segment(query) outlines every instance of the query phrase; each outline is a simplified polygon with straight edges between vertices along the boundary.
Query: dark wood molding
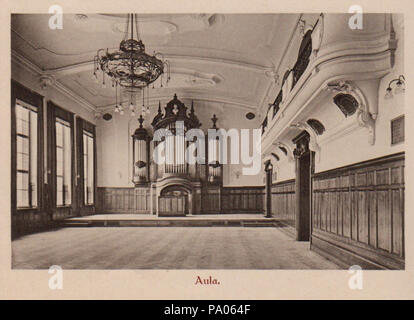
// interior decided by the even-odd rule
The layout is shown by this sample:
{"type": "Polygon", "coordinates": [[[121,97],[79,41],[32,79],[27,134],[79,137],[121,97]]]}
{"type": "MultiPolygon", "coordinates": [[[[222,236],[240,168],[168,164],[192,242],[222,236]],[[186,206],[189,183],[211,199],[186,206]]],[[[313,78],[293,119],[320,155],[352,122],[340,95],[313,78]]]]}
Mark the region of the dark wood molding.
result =
{"type": "Polygon", "coordinates": [[[405,195],[404,176],[404,153],[402,152],[327,171],[313,175],[312,180],[313,189],[312,198],[313,207],[312,212],[312,246],[326,255],[332,255],[337,259],[341,259],[347,263],[351,261],[358,262],[360,258],[373,264],[393,269],[403,269],[405,253],[404,236],[404,199],[405,195]]]}
{"type": "Polygon", "coordinates": [[[97,165],[96,142],[96,126],[91,123],[80,117],[76,117],[76,147],[77,151],[76,153],[77,157],[76,161],[77,165],[76,186],[76,194],[78,213],[81,215],[92,214],[96,211],[97,194],[97,165]],[[84,130],[92,134],[94,141],[93,149],[94,165],[94,205],[86,205],[84,197],[84,172],[83,153],[84,149],[83,140],[83,132],[84,130]]]}
{"type": "Polygon", "coordinates": [[[400,153],[396,153],[364,161],[344,166],[324,171],[316,173],[315,172],[312,176],[315,178],[327,177],[331,175],[331,174],[336,175],[341,172],[344,172],[349,170],[350,169],[356,169],[361,168],[378,165],[385,163],[401,160],[405,160],[405,152],[398,152],[400,153]]]}
{"type": "Polygon", "coordinates": [[[27,213],[32,212],[36,213],[42,211],[44,208],[44,163],[44,148],[43,103],[43,96],[27,88],[14,80],[11,80],[11,212],[14,213],[23,211],[27,213]],[[17,150],[16,141],[16,121],[15,106],[17,98],[18,99],[37,108],[37,133],[38,137],[37,152],[37,165],[38,173],[37,171],[38,185],[37,184],[38,191],[37,195],[38,197],[37,201],[38,205],[37,208],[25,209],[16,209],[16,148],[17,150]]]}
{"type": "Polygon", "coordinates": [[[53,218],[52,220],[56,220],[70,216],[73,216],[77,210],[76,184],[75,183],[76,176],[75,175],[75,139],[74,114],[60,107],[51,101],[47,102],[48,115],[47,119],[48,133],[48,177],[50,205],[49,211],[53,218]],[[68,122],[71,127],[71,142],[72,146],[71,153],[71,178],[72,194],[71,205],[63,207],[57,207],[56,202],[57,190],[56,185],[56,119],[58,117],[68,122]]]}

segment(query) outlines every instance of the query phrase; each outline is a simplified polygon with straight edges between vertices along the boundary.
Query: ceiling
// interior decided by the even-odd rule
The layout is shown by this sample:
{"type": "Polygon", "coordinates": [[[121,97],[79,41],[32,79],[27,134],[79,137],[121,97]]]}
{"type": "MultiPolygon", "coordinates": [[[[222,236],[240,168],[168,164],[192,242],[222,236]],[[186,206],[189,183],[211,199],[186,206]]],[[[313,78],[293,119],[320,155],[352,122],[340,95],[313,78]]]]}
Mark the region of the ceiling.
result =
{"type": "MultiPolygon", "coordinates": [[[[268,74],[270,70],[277,68],[297,22],[298,14],[155,14],[138,16],[141,39],[145,43],[147,53],[161,52],[171,64],[171,80],[167,87],[159,88],[159,83],[155,83],[155,89],[150,89],[151,103],[158,104],[158,100],[164,103],[170,100],[175,92],[182,99],[192,100],[209,108],[215,108],[220,111],[239,109],[246,113],[250,111],[257,112],[260,105],[271,101],[264,101],[272,79],[268,74]]],[[[24,57],[48,74],[52,75],[59,83],[82,98],[101,111],[109,110],[115,104],[115,89],[109,86],[104,88],[92,79],[93,58],[97,50],[103,48],[117,49],[123,37],[126,15],[89,14],[85,15],[63,14],[63,29],[51,30],[48,25],[50,14],[21,14],[12,16],[12,52],[24,57]]]]}

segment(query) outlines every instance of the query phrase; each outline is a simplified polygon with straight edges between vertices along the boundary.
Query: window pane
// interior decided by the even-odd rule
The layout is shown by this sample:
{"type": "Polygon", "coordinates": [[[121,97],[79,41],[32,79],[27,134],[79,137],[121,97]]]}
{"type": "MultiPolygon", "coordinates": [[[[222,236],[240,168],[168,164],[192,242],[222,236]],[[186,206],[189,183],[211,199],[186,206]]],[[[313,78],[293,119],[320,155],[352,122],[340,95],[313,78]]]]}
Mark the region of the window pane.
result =
{"type": "Polygon", "coordinates": [[[72,172],[71,167],[72,163],[71,162],[71,148],[72,150],[71,141],[71,128],[66,126],[64,126],[64,135],[63,133],[64,141],[64,175],[65,197],[65,204],[67,205],[71,204],[71,186],[72,180],[71,176],[72,172]]]}
{"type": "Polygon", "coordinates": [[[37,108],[21,101],[17,100],[15,105],[16,121],[16,198],[16,204],[17,208],[37,207],[38,171],[38,122],[37,108]]]}
{"type": "Polygon", "coordinates": [[[88,198],[89,200],[89,204],[93,204],[94,202],[93,196],[94,186],[94,162],[93,143],[93,139],[92,137],[88,137],[88,190],[89,194],[88,198]]]}
{"type": "Polygon", "coordinates": [[[57,122],[56,125],[56,146],[63,147],[63,125],[61,123],[57,122]]]}
{"type": "Polygon", "coordinates": [[[37,122],[37,113],[31,111],[30,114],[30,176],[31,194],[31,199],[32,207],[37,207],[37,188],[38,156],[37,147],[38,149],[37,122]]]}
{"type": "Polygon", "coordinates": [[[84,203],[87,204],[88,202],[88,165],[88,155],[86,154],[84,154],[83,158],[84,172],[84,176],[83,174],[84,180],[84,203]]]}
{"type": "Polygon", "coordinates": [[[57,148],[56,151],[56,172],[57,176],[63,176],[63,170],[64,162],[63,152],[64,152],[63,148],[57,148]]]}
{"type": "Polygon", "coordinates": [[[57,206],[62,206],[63,204],[63,177],[57,177],[57,183],[56,187],[57,191],[57,203],[56,201],[57,206]]]}
{"type": "Polygon", "coordinates": [[[29,110],[18,104],[16,104],[16,133],[19,134],[27,135],[29,134],[28,130],[29,126],[29,110]]]}
{"type": "Polygon", "coordinates": [[[57,200],[57,206],[67,205],[71,205],[71,187],[72,183],[71,156],[72,149],[71,136],[71,130],[70,123],[59,118],[56,118],[56,158],[57,200]]]}
{"type": "Polygon", "coordinates": [[[94,139],[91,133],[84,131],[83,136],[83,154],[84,176],[84,204],[89,204],[89,205],[94,203],[94,164],[93,151],[94,139]]]}
{"type": "Polygon", "coordinates": [[[17,202],[16,204],[17,208],[20,208],[29,207],[29,199],[28,180],[29,174],[27,173],[17,172],[16,183],[17,191],[16,198],[17,202]]]}

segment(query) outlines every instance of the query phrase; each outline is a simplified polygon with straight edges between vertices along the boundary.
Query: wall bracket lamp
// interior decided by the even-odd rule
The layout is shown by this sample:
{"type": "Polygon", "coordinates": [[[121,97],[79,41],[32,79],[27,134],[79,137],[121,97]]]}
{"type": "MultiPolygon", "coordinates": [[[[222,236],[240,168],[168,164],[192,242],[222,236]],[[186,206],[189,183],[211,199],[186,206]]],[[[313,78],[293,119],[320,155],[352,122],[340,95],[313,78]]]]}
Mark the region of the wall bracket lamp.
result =
{"type": "Polygon", "coordinates": [[[405,77],[402,75],[399,76],[399,77],[390,81],[388,86],[386,90],[385,99],[390,99],[393,97],[393,93],[396,94],[404,93],[405,91],[405,77]],[[392,85],[396,84],[395,85],[395,86],[392,85]]]}

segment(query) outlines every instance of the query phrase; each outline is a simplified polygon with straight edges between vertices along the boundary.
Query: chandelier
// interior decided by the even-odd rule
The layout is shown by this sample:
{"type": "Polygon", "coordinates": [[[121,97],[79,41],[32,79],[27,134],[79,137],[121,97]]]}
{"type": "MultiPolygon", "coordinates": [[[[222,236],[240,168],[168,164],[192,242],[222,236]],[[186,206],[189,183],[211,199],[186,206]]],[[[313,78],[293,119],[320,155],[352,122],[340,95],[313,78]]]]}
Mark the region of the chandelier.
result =
{"type": "MultiPolygon", "coordinates": [[[[145,46],[140,37],[137,18],[137,14],[128,14],[123,39],[120,43],[118,50],[112,52],[108,49],[99,49],[94,59],[94,69],[93,76],[96,82],[99,82],[98,72],[102,71],[102,86],[105,87],[109,81],[116,89],[116,101],[115,113],[123,110],[122,104],[118,104],[118,86],[131,95],[130,104],[130,108],[134,117],[135,115],[135,103],[134,99],[136,91],[141,90],[144,102],[144,89],[161,77],[161,82],[160,87],[163,87],[163,77],[166,72],[166,78],[165,83],[167,84],[170,79],[170,71],[169,62],[165,61],[161,53],[155,53],[151,56],[145,52],[145,46]]],[[[149,111],[149,105],[145,110],[149,111]]],[[[147,89],[147,97],[149,93],[147,89]]]]}
{"type": "Polygon", "coordinates": [[[117,83],[124,88],[140,89],[146,87],[160,77],[164,72],[164,67],[167,68],[167,82],[169,79],[169,63],[156,57],[161,55],[154,52],[154,56],[148,55],[145,51],[145,46],[140,39],[137,18],[137,14],[128,14],[123,40],[120,42],[119,51],[109,52],[109,49],[99,49],[94,59],[94,77],[97,78],[97,71],[101,70],[103,73],[103,83],[105,83],[105,75],[107,75],[113,83],[117,83]]]}

